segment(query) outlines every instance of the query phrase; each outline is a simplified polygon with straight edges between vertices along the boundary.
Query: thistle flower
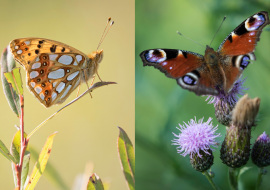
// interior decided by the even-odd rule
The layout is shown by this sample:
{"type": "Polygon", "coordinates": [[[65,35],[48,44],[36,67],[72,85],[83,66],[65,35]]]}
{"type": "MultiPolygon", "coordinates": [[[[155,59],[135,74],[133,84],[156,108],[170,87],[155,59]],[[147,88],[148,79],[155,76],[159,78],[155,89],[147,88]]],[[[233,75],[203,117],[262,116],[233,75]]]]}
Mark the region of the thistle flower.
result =
{"type": "Polygon", "coordinates": [[[239,98],[239,96],[244,95],[244,91],[248,90],[248,88],[244,87],[244,83],[246,79],[245,77],[244,80],[241,76],[234,84],[231,90],[227,93],[226,93],[223,91],[219,91],[219,94],[215,96],[211,95],[209,95],[206,99],[207,102],[208,100],[208,104],[214,104],[215,110],[215,114],[217,119],[221,124],[225,125],[229,125],[229,124],[231,121],[231,117],[232,111],[235,106],[235,105],[239,98]]]}
{"type": "Polygon", "coordinates": [[[260,98],[249,99],[245,94],[238,102],[232,112],[232,121],[228,127],[227,126],[227,131],[226,136],[222,144],[220,157],[223,163],[232,168],[237,168],[242,166],[246,164],[249,159],[250,153],[250,147],[251,129],[255,124],[255,118],[258,112],[260,104],[260,98]]]}
{"type": "Polygon", "coordinates": [[[176,138],[172,140],[172,145],[178,146],[176,151],[184,157],[189,154],[191,163],[194,169],[201,172],[205,171],[210,168],[213,163],[213,157],[212,153],[211,146],[215,147],[217,143],[214,138],[221,136],[217,132],[217,125],[215,128],[212,123],[212,118],[210,118],[205,122],[203,124],[203,118],[196,121],[196,116],[194,121],[192,118],[188,123],[188,124],[184,122],[184,126],[179,124],[179,128],[177,128],[181,133],[177,134],[173,133],[176,138]]]}
{"type": "Polygon", "coordinates": [[[253,163],[259,167],[265,167],[269,165],[270,165],[270,139],[268,135],[265,132],[259,136],[253,146],[251,156],[253,163]]]}

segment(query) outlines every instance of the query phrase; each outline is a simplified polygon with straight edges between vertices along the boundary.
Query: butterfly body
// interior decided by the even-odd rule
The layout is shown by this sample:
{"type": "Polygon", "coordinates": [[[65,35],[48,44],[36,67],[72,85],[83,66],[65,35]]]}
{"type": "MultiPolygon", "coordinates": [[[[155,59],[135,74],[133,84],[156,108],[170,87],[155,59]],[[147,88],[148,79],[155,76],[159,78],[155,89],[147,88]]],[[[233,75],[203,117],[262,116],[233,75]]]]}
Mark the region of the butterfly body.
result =
{"type": "Polygon", "coordinates": [[[86,82],[92,78],[95,74],[97,72],[98,66],[103,56],[103,51],[99,50],[94,52],[88,56],[76,49],[63,43],[47,39],[39,38],[23,38],[21,39],[16,39],[10,42],[9,48],[15,60],[21,64],[25,69],[27,73],[27,83],[30,90],[40,101],[45,107],[50,107],[51,105],[63,103],[71,93],[82,82],[86,82]]]}
{"type": "Polygon", "coordinates": [[[263,11],[253,15],[240,24],[233,32],[231,32],[223,42],[217,51],[206,45],[205,55],[203,56],[199,54],[183,50],[167,49],[152,49],[143,51],[140,55],[145,67],[146,66],[153,66],[166,74],[167,77],[175,79],[182,88],[187,89],[194,92],[198,95],[217,95],[220,91],[225,92],[229,92],[235,82],[240,76],[245,68],[247,67],[251,60],[255,60],[254,50],[263,28],[269,24],[268,12],[263,11]]]}

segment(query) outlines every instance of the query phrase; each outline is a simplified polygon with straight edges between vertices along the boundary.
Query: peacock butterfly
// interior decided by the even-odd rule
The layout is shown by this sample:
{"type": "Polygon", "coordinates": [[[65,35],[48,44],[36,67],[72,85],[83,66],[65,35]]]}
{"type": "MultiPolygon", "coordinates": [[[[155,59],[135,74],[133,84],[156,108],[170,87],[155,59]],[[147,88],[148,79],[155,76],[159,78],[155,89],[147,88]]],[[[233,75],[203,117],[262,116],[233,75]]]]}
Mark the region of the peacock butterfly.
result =
{"type": "Polygon", "coordinates": [[[255,60],[254,51],[258,40],[259,41],[262,30],[266,25],[270,24],[268,14],[266,11],[262,11],[253,15],[240,24],[235,30],[228,35],[226,39],[222,42],[217,51],[206,45],[205,55],[203,56],[199,54],[187,51],[172,49],[152,49],[143,51],[140,55],[143,62],[144,66],[153,66],[163,72],[167,77],[175,79],[182,88],[187,89],[194,92],[198,95],[216,95],[221,91],[226,93],[230,91],[234,83],[240,76],[242,72],[249,64],[251,60],[255,60]]]}

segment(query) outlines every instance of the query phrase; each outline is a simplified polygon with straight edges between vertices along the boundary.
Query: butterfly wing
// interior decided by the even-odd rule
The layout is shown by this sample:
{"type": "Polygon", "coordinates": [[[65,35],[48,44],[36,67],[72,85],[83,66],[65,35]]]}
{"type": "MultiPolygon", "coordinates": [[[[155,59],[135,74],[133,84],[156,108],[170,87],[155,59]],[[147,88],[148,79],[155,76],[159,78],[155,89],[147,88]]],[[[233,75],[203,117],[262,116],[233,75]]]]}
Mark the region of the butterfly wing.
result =
{"type": "Polygon", "coordinates": [[[90,60],[87,56],[76,49],[62,43],[51,40],[36,38],[25,38],[23,39],[17,39],[10,42],[10,49],[16,61],[23,65],[27,73],[27,83],[30,90],[40,101],[44,106],[49,107],[52,105],[62,103],[76,87],[77,87],[84,76],[83,69],[89,67],[90,60]]]}
{"type": "Polygon", "coordinates": [[[269,20],[268,13],[264,11],[263,11],[253,15],[241,23],[234,31],[230,33],[227,37],[222,43],[217,51],[221,54],[229,56],[242,55],[253,52],[258,41],[259,41],[262,30],[266,25],[270,24],[269,20]]]}
{"type": "Polygon", "coordinates": [[[255,48],[258,41],[259,41],[262,30],[265,26],[269,24],[269,20],[268,13],[263,11],[253,15],[241,23],[234,31],[230,33],[220,46],[217,52],[221,55],[223,62],[223,69],[227,80],[225,90],[228,91],[232,86],[234,82],[238,79],[242,72],[248,65],[250,60],[256,60],[254,53],[255,48]]]}
{"type": "Polygon", "coordinates": [[[153,66],[163,72],[167,77],[171,78],[176,79],[177,83],[183,88],[194,92],[198,95],[209,94],[217,94],[217,90],[214,87],[211,78],[208,78],[211,76],[208,67],[207,67],[203,56],[195,53],[180,50],[168,49],[152,49],[141,52],[140,56],[143,62],[144,66],[153,66]]]}

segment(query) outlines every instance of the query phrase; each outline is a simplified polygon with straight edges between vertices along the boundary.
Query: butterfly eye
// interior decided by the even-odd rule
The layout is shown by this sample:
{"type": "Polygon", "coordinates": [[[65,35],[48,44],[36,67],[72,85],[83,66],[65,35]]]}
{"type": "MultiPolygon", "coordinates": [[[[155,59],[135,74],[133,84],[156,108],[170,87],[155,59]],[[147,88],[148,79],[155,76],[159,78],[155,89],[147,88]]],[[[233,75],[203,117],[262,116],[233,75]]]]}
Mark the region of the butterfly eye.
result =
{"type": "Polygon", "coordinates": [[[198,78],[199,77],[195,74],[191,72],[189,73],[188,73],[182,77],[177,80],[178,84],[183,87],[193,86],[197,84],[198,78]]]}
{"type": "Polygon", "coordinates": [[[250,61],[251,60],[255,60],[255,57],[253,53],[251,53],[249,54],[237,56],[233,59],[235,60],[233,63],[234,65],[242,70],[243,70],[249,65],[250,61]]]}

